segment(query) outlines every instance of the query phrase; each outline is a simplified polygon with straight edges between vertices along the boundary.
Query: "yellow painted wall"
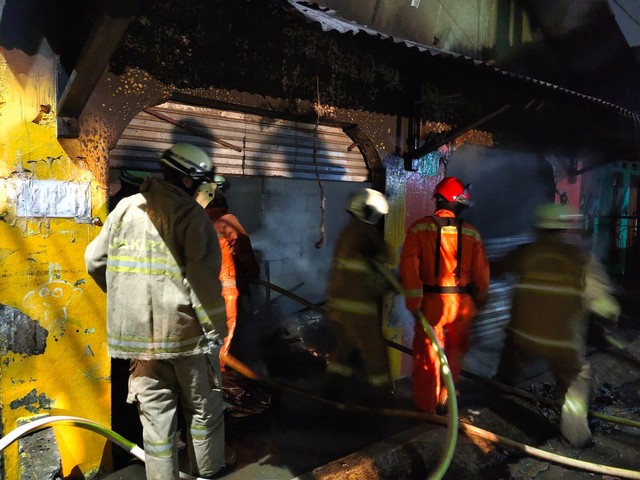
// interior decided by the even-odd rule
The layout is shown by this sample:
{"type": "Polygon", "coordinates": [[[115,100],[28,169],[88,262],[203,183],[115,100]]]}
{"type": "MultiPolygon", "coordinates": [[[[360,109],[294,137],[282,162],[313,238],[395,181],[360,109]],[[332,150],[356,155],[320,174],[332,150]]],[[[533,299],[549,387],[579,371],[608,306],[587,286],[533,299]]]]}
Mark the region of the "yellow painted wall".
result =
{"type": "MultiPolygon", "coordinates": [[[[406,215],[406,172],[401,168],[394,165],[386,170],[386,191],[389,203],[389,213],[385,219],[385,239],[393,255],[393,269],[398,267],[401,250],[406,231],[405,219],[406,215]]],[[[394,379],[405,377],[411,374],[409,357],[394,348],[388,348],[391,374],[394,379]]],[[[393,322],[387,322],[384,329],[386,337],[394,342],[408,347],[412,347],[403,334],[403,325],[393,322]]],[[[393,294],[385,298],[385,318],[389,319],[392,314],[393,300],[397,300],[393,294]]]]}
{"type": "MultiPolygon", "coordinates": [[[[0,304],[19,310],[48,331],[44,353],[32,355],[0,350],[0,389],[2,430],[5,435],[15,428],[19,419],[36,415],[72,415],[89,419],[110,426],[110,366],[106,346],[104,295],[86,275],[83,256],[86,246],[98,230],[89,223],[82,223],[72,218],[18,218],[10,178],[27,178],[85,183],[92,182],[93,214],[106,217],[105,190],[99,187],[89,166],[92,162],[90,150],[83,157],[70,158],[56,138],[56,59],[44,41],[37,54],[28,55],[18,49],[0,49],[0,219],[0,304]],[[35,121],[42,105],[50,105],[53,109],[35,121]]],[[[110,468],[110,444],[101,436],[87,430],[66,426],[54,428],[63,463],[63,475],[73,478],[91,478],[101,467],[110,468]]],[[[4,451],[5,479],[20,478],[17,442],[4,451]]]]}

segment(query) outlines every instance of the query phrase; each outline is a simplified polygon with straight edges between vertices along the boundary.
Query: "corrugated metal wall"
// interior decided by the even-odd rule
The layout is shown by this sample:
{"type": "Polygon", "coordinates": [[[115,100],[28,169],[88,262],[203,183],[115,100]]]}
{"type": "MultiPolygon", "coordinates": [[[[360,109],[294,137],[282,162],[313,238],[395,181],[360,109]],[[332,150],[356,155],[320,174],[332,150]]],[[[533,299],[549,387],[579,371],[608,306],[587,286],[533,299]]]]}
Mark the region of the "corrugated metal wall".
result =
{"type": "Polygon", "coordinates": [[[122,134],[115,148],[110,154],[110,167],[118,169],[127,168],[150,171],[158,170],[157,160],[163,150],[178,142],[189,142],[198,145],[211,154],[219,174],[226,175],[274,176],[302,179],[316,179],[316,169],[322,180],[338,180],[356,182],[368,181],[369,173],[364,159],[358,148],[352,148],[353,141],[338,127],[291,121],[244,113],[195,106],[172,102],[168,102],[139,113],[122,134]],[[224,143],[214,142],[213,137],[224,143]]]}
{"type": "MultiPolygon", "coordinates": [[[[503,332],[510,318],[511,298],[513,288],[511,283],[506,279],[492,277],[490,285],[487,305],[479,312],[475,319],[471,335],[472,342],[476,345],[492,344],[497,338],[502,338],[503,332]]],[[[533,241],[534,236],[524,234],[483,240],[489,261],[496,261],[518,245],[533,241]]]]}

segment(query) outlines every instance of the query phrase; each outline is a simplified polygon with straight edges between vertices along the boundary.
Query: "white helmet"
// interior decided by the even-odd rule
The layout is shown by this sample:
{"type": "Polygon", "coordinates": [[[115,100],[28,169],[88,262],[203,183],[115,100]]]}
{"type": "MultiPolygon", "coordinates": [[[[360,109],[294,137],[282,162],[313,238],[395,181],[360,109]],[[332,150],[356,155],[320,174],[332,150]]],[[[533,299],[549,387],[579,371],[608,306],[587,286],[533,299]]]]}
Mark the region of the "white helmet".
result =
{"type": "Polygon", "coordinates": [[[179,172],[196,180],[203,181],[212,181],[215,173],[212,162],[208,154],[200,148],[194,145],[186,143],[177,143],[164,152],[160,160],[161,163],[179,172]]]}
{"type": "Polygon", "coordinates": [[[347,211],[354,215],[358,220],[372,225],[377,223],[383,215],[389,214],[389,206],[386,197],[380,192],[369,188],[365,188],[356,192],[351,196],[347,207],[347,211]]]}

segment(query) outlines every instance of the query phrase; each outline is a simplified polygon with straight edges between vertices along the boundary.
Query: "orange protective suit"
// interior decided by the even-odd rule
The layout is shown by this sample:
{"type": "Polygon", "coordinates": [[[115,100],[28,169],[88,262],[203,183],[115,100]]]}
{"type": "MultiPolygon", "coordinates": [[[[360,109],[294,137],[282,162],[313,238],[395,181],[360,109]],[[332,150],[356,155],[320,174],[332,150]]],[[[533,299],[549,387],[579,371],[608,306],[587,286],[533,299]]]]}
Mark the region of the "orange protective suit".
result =
{"type": "Polygon", "coordinates": [[[222,287],[222,295],[224,299],[227,319],[228,335],[225,339],[220,354],[222,367],[224,367],[223,356],[228,353],[235,330],[239,312],[239,297],[250,297],[250,279],[259,277],[259,267],[253,251],[249,236],[235,215],[228,213],[228,207],[205,208],[213,223],[214,229],[218,236],[222,257],[221,266],[219,277],[222,287]]]}
{"type": "MultiPolygon", "coordinates": [[[[415,222],[409,228],[403,245],[400,262],[400,270],[408,310],[415,314],[421,310],[433,328],[436,336],[447,357],[454,381],[458,380],[464,357],[469,347],[469,333],[478,305],[483,305],[486,301],[489,284],[489,265],[479,232],[469,223],[456,218],[454,212],[440,208],[433,216],[426,216],[415,222]]],[[[420,323],[416,320],[413,347],[413,394],[416,407],[424,412],[435,413],[437,405],[445,403],[447,394],[440,372],[440,361],[420,323]]]]}

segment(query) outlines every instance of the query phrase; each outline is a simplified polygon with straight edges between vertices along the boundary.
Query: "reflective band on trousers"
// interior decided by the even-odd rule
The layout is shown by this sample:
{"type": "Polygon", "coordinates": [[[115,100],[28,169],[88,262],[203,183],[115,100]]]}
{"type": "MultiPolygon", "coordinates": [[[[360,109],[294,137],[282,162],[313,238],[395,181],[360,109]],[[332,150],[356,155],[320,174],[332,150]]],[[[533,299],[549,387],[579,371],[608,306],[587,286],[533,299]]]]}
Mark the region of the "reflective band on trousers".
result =
{"type": "Polygon", "coordinates": [[[173,453],[173,443],[170,439],[162,442],[154,442],[144,441],[144,447],[145,453],[158,458],[170,458],[173,453]]]}
{"type": "Polygon", "coordinates": [[[535,336],[530,335],[517,330],[512,328],[509,328],[510,331],[528,340],[536,343],[554,347],[568,348],[575,349],[577,348],[576,342],[573,342],[569,340],[564,341],[560,340],[553,340],[535,336]]]}
{"type": "Polygon", "coordinates": [[[576,288],[568,287],[544,285],[520,283],[514,286],[518,289],[530,290],[551,293],[554,294],[565,294],[569,295],[582,296],[582,291],[576,288]]]}
{"type": "Polygon", "coordinates": [[[339,311],[361,315],[378,315],[378,306],[366,302],[362,302],[341,298],[330,298],[328,303],[331,308],[339,311]]]}
{"type": "Polygon", "coordinates": [[[369,264],[367,261],[354,259],[344,258],[337,258],[335,264],[338,269],[357,272],[369,272],[371,269],[369,264]]]}
{"type": "Polygon", "coordinates": [[[588,408],[586,402],[582,399],[574,396],[566,395],[564,402],[562,406],[562,411],[568,414],[576,416],[583,417],[588,415],[588,408]]]}
{"type": "Polygon", "coordinates": [[[193,440],[198,440],[203,441],[207,439],[208,438],[209,430],[210,429],[205,426],[192,424],[190,428],[190,430],[191,436],[193,440]]]}

